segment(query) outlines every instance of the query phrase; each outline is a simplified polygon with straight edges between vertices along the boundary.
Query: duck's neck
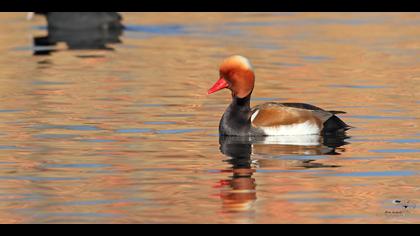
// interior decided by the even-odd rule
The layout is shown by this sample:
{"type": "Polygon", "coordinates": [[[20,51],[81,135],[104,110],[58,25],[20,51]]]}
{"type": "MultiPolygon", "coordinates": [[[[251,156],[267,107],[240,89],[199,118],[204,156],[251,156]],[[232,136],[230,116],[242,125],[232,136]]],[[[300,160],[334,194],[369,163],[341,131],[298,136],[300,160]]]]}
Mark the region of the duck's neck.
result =
{"type": "Polygon", "coordinates": [[[234,96],[232,98],[232,102],[226,110],[220,122],[219,129],[220,135],[225,135],[242,136],[249,135],[251,127],[250,116],[251,110],[250,106],[251,92],[247,97],[241,98],[234,96]]]}

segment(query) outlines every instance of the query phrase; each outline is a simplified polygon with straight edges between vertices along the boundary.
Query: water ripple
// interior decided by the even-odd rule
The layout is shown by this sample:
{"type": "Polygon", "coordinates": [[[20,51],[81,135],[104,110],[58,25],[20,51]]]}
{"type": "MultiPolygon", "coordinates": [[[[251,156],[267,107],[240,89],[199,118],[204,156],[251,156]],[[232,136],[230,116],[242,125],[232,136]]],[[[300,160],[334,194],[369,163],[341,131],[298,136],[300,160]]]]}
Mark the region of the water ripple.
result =
{"type": "Polygon", "coordinates": [[[386,177],[405,176],[409,176],[418,175],[418,173],[414,171],[406,171],[402,170],[404,171],[382,171],[362,172],[356,172],[342,173],[324,174],[320,174],[320,176],[342,177],[386,177]]]}

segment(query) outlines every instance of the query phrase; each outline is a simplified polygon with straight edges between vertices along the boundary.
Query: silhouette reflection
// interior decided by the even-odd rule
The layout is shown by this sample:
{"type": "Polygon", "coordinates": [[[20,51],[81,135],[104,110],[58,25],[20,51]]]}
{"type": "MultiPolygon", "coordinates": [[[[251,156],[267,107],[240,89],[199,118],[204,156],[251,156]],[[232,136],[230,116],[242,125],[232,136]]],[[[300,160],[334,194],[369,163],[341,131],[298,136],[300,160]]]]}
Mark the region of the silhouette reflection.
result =
{"type": "Polygon", "coordinates": [[[121,23],[122,18],[117,12],[38,12],[38,13],[46,16],[48,27],[47,25],[48,32],[47,36],[37,37],[34,38],[34,55],[47,55],[58,50],[54,46],[61,42],[65,42],[69,50],[83,50],[87,49],[100,50],[114,50],[107,45],[112,44],[121,43],[120,37],[123,31],[123,26],[121,23]]]}
{"type": "Polygon", "coordinates": [[[319,155],[338,155],[346,150],[342,147],[348,143],[344,141],[349,137],[343,134],[335,136],[320,136],[316,135],[310,136],[279,136],[257,137],[246,137],[224,136],[219,136],[220,151],[229,158],[227,161],[231,165],[231,169],[225,171],[233,174],[228,179],[220,181],[222,189],[220,195],[223,202],[223,210],[230,212],[250,211],[257,198],[256,181],[253,175],[258,167],[279,167],[287,169],[294,168],[327,168],[340,167],[335,165],[329,165],[317,162],[312,158],[319,155]],[[281,159],[289,156],[299,158],[281,159]]]}

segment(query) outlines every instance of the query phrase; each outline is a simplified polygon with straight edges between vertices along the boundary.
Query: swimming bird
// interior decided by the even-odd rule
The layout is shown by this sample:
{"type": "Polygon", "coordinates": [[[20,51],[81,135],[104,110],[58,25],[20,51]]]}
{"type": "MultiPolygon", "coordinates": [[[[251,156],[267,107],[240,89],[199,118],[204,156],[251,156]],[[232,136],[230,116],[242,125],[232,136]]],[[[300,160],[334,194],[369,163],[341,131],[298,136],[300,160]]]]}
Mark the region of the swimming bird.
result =
{"type": "Polygon", "coordinates": [[[47,36],[38,36],[34,37],[34,42],[35,48],[34,55],[48,55],[52,52],[56,51],[55,45],[61,42],[65,42],[70,50],[82,50],[86,49],[103,50],[113,50],[113,48],[108,46],[108,44],[112,44],[121,43],[120,37],[122,34],[124,27],[122,23],[122,16],[116,12],[33,12],[28,14],[28,19],[30,19],[36,14],[43,15],[46,17],[48,34],[47,36]]]}
{"type": "Polygon", "coordinates": [[[232,101],[224,113],[219,124],[219,134],[229,136],[261,136],[284,135],[318,135],[331,134],[347,131],[350,127],[335,115],[337,114],[346,113],[342,111],[327,111],[313,105],[302,103],[284,103],[270,102],[258,105],[252,108],[250,106],[251,95],[253,91],[255,80],[255,76],[253,67],[248,59],[239,55],[235,55],[227,58],[221,63],[219,70],[220,77],[214,85],[208,90],[208,95],[225,88],[231,90],[232,101]]]}
{"type": "Polygon", "coordinates": [[[121,22],[123,17],[119,13],[115,12],[30,12],[27,16],[28,20],[32,18],[34,14],[45,15],[48,24],[48,28],[62,29],[66,30],[97,29],[120,29],[125,28],[121,22]]]}

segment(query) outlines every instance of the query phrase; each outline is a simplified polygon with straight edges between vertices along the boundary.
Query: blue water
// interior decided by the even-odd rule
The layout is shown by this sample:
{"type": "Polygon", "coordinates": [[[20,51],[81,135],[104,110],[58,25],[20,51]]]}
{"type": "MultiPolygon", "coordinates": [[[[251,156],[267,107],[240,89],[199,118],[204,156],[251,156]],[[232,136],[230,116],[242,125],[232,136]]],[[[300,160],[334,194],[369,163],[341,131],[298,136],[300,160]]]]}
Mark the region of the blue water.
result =
{"type": "Polygon", "coordinates": [[[115,131],[118,133],[145,133],[153,131],[151,130],[153,129],[141,128],[128,128],[126,129],[120,129],[115,131]]]}
{"type": "Polygon", "coordinates": [[[419,211],[397,216],[383,214],[387,209],[399,209],[389,202],[393,199],[417,200],[419,187],[419,119],[417,77],[419,40],[418,35],[419,13],[133,13],[123,13],[126,29],[116,38],[105,34],[106,49],[71,50],[71,36],[54,46],[34,46],[34,37],[50,35],[41,16],[27,22],[21,12],[0,14],[3,35],[0,41],[1,62],[0,79],[2,83],[0,118],[0,223],[390,223],[418,223],[419,211]],[[219,76],[218,67],[225,56],[239,53],[249,58],[255,70],[256,77],[251,106],[271,101],[308,103],[330,110],[342,110],[347,113],[337,115],[354,128],[347,132],[347,137],[309,142],[303,137],[268,139],[218,139],[219,120],[231,100],[231,93],[226,90],[207,96],[207,90],[219,76]]]}

